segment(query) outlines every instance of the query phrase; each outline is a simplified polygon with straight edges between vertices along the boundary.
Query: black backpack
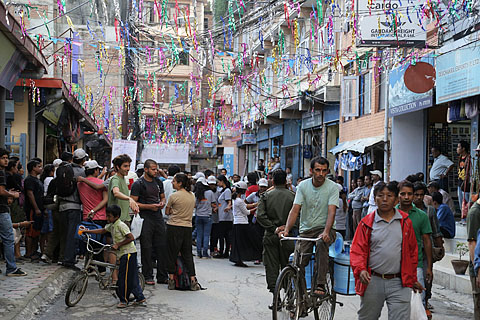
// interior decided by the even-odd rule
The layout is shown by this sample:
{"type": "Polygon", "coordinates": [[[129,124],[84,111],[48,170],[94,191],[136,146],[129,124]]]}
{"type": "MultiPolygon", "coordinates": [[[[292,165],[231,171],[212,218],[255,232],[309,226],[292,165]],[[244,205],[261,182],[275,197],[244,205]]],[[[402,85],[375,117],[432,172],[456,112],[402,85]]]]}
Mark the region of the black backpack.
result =
{"type": "Polygon", "coordinates": [[[76,188],[76,180],[74,176],[74,173],[72,165],[68,163],[62,163],[56,171],[56,194],[61,197],[67,197],[71,195],[75,192],[76,188]]]}
{"type": "Polygon", "coordinates": [[[178,256],[176,262],[176,267],[174,276],[175,284],[175,288],[178,290],[190,290],[191,282],[190,277],[187,270],[186,270],[184,261],[182,257],[183,256],[178,256]]]}

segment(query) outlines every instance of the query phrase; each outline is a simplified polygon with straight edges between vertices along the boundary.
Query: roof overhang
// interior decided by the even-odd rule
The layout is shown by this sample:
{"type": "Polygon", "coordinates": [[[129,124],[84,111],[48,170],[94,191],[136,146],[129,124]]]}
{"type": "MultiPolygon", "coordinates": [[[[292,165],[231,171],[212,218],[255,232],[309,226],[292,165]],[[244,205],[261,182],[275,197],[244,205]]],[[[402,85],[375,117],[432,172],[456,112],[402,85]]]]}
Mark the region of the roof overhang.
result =
{"type": "Polygon", "coordinates": [[[27,66],[25,67],[24,72],[31,74],[30,78],[39,78],[46,74],[48,64],[45,57],[33,40],[27,35],[23,35],[21,24],[16,19],[8,10],[5,4],[0,0],[0,29],[22,54],[28,62],[27,66]]]}

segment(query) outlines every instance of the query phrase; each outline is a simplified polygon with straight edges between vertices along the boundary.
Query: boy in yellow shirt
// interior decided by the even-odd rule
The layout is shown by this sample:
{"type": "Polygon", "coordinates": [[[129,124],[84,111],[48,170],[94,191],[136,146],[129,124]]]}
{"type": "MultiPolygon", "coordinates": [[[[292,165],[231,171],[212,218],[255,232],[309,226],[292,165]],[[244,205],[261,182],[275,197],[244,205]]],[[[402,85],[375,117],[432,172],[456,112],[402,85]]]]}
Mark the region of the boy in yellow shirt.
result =
{"type": "Polygon", "coordinates": [[[113,241],[112,249],[117,250],[117,257],[120,261],[116,293],[120,299],[120,303],[116,306],[119,308],[124,308],[128,306],[129,296],[133,293],[135,300],[134,305],[146,306],[146,300],[141,289],[138,276],[137,253],[134,243],[134,237],[126,224],[120,220],[121,212],[121,208],[116,205],[107,206],[106,215],[108,223],[103,229],[87,230],[80,230],[79,233],[83,232],[97,234],[103,234],[109,231],[112,235],[113,241]]]}

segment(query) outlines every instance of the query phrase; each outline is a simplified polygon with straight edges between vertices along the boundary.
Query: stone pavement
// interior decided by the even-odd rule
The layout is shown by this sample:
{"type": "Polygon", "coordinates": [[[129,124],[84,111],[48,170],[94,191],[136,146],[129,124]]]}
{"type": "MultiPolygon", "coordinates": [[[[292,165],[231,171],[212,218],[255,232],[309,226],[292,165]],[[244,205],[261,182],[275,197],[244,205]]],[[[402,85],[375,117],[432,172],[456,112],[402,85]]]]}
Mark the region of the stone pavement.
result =
{"type": "Polygon", "coordinates": [[[56,296],[73,275],[74,271],[63,268],[55,264],[49,265],[39,262],[33,263],[25,262],[17,265],[29,275],[22,277],[5,277],[5,262],[1,260],[0,265],[2,272],[0,276],[0,319],[22,319],[29,318],[39,311],[40,307],[56,296]]]}

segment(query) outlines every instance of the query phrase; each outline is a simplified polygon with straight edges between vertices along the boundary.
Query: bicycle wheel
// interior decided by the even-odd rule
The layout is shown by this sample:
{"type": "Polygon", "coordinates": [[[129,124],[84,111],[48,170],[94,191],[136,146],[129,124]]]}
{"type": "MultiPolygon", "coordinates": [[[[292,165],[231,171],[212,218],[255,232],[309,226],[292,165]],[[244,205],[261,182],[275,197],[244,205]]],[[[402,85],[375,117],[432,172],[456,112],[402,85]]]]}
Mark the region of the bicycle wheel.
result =
{"type": "Polygon", "coordinates": [[[138,272],[139,283],[142,290],[143,292],[145,285],[145,279],[141,271],[138,272]]]}
{"type": "Polygon", "coordinates": [[[335,311],[336,303],[336,293],[333,289],[334,285],[333,262],[333,260],[329,260],[329,270],[326,277],[327,281],[325,288],[327,292],[327,296],[322,299],[318,299],[316,303],[319,306],[314,308],[314,314],[315,320],[333,320],[335,311]]]}
{"type": "Polygon", "coordinates": [[[66,305],[70,307],[74,307],[82,298],[87,288],[88,282],[88,276],[86,273],[82,273],[75,278],[68,288],[66,293],[65,300],[66,305]]]}
{"type": "Polygon", "coordinates": [[[273,320],[290,320],[299,318],[300,311],[299,298],[298,300],[299,294],[297,286],[298,282],[297,275],[297,271],[291,266],[286,266],[281,272],[277,280],[274,295],[273,306],[272,310],[273,320]]]}

